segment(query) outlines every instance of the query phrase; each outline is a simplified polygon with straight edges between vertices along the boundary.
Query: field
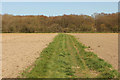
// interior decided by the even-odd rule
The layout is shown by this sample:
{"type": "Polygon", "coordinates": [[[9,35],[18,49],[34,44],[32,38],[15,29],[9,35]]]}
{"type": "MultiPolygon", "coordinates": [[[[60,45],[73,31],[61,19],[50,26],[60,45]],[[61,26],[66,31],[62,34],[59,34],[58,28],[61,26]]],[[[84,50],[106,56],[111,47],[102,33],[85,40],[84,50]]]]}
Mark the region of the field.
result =
{"type": "Polygon", "coordinates": [[[70,34],[73,35],[82,43],[86,46],[90,46],[90,49],[88,49],[95,53],[101,58],[108,62],[108,63],[112,64],[115,69],[117,70],[118,68],[118,34],[114,33],[116,34],[112,33],[89,33],[85,34],[87,33],[81,33],[83,34],[77,33],[79,34],[73,33],[75,34],[70,34]]]}
{"type": "Polygon", "coordinates": [[[117,76],[117,71],[113,69],[112,65],[109,64],[102,59],[100,59],[97,55],[92,52],[89,52],[85,51],[85,48],[87,48],[77,41],[76,38],[70,35],[63,34],[59,34],[54,40],[52,43],[50,43],[48,47],[42,51],[41,55],[40,56],[36,61],[34,65],[30,67],[22,73],[22,77],[33,78],[116,78],[117,76]]]}
{"type": "Polygon", "coordinates": [[[93,33],[95,34],[71,34],[76,36],[66,35],[68,34],[60,34],[56,36],[58,34],[3,34],[3,42],[2,40],[3,54],[2,59],[3,63],[2,67],[3,77],[15,77],[20,76],[18,77],[37,78],[72,78],[70,77],[77,78],[110,78],[117,77],[117,73],[118,74],[116,70],[114,70],[115,66],[115,64],[110,63],[110,60],[106,58],[111,56],[114,55],[115,57],[112,58],[111,62],[116,62],[116,57],[117,55],[118,56],[116,51],[113,53],[109,53],[110,55],[107,53],[111,48],[109,47],[111,43],[113,49],[115,46],[116,48],[116,43],[112,41],[118,40],[115,35],[109,35],[109,38],[107,35],[101,34],[102,35],[98,34],[93,33]],[[109,39],[110,44],[107,44],[106,37],[109,39]],[[87,52],[89,51],[85,49],[90,49],[91,51],[91,47],[93,52],[87,52]],[[102,47],[107,51],[102,52],[102,47]],[[78,41],[75,37],[77,37],[81,41],[78,41]],[[110,40],[110,36],[114,38],[110,40]],[[108,45],[108,49],[104,47],[106,47],[106,45],[108,45]],[[80,42],[84,43],[82,44],[78,42],[80,42]],[[101,43],[105,43],[104,45],[101,43]],[[97,53],[97,51],[99,52],[101,53],[97,53]],[[21,72],[21,76],[19,75],[21,72]],[[82,45],[85,44],[86,46],[82,45]],[[95,52],[96,50],[96,53],[92,53],[95,52]]]}
{"type": "Polygon", "coordinates": [[[39,58],[40,53],[53,39],[57,34],[31,34],[33,33],[29,34],[25,34],[21,33],[22,34],[2,34],[2,77],[7,78],[14,78],[18,76],[20,72],[24,70],[25,68],[29,66],[35,61],[38,56],[39,58]]]}

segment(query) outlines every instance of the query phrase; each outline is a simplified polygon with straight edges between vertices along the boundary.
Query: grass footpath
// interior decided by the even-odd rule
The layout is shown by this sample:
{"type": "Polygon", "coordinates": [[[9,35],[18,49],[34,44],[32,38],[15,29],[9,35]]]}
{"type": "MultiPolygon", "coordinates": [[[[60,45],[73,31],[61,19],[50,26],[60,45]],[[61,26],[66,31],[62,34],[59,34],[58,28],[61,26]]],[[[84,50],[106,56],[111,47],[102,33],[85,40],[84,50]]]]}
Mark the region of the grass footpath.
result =
{"type": "Polygon", "coordinates": [[[76,38],[70,35],[64,34],[58,34],[54,39],[54,41],[49,44],[47,48],[46,48],[40,53],[40,57],[38,58],[34,64],[34,66],[30,67],[27,69],[22,73],[22,77],[29,78],[117,78],[118,76],[118,72],[112,68],[113,67],[102,59],[98,58],[97,55],[92,52],[86,52],[85,49],[86,47],[84,46],[76,40],[76,38]]]}

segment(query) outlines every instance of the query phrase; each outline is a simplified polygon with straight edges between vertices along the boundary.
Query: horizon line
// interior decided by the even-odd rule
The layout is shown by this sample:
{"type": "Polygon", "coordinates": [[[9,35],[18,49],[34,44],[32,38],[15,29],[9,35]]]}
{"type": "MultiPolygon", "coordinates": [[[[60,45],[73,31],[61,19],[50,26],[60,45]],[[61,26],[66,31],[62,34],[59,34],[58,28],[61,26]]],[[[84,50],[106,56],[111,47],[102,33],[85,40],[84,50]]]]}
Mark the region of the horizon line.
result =
{"type": "Polygon", "coordinates": [[[120,13],[118,12],[113,12],[109,13],[105,12],[97,12],[99,13],[94,13],[90,15],[84,14],[64,14],[60,15],[48,16],[44,14],[31,14],[33,15],[29,14],[11,14],[7,13],[1,14],[0,15],[6,15],[19,16],[40,16],[53,17],[59,16],[70,15],[79,15],[77,16],[82,15],[91,16],[95,14],[103,14],[101,13],[107,14],[111,14],[120,13]]]}

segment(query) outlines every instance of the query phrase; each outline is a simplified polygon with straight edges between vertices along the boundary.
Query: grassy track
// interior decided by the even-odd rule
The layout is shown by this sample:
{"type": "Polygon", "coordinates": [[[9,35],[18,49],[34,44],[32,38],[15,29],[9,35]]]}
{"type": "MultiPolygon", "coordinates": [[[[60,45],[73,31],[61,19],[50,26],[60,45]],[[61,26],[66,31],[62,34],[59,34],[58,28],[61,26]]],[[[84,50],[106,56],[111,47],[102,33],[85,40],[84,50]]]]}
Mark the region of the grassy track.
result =
{"type": "Polygon", "coordinates": [[[33,68],[33,65],[31,70],[31,66],[22,73],[22,77],[33,78],[116,78],[118,74],[118,72],[112,68],[113,67],[102,59],[98,58],[95,54],[91,52],[87,52],[83,49],[87,48],[84,46],[76,40],[73,36],[65,34],[59,34],[59,35],[55,37],[53,42],[49,44],[49,46],[43,50],[39,57],[36,61],[33,68]]]}

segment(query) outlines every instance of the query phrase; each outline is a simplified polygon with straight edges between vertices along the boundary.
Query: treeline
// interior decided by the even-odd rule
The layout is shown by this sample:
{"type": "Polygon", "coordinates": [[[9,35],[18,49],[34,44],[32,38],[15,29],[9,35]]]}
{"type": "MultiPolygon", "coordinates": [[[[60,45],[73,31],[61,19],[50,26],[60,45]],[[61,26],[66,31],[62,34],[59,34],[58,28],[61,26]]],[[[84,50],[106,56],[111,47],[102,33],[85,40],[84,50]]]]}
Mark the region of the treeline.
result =
{"type": "Polygon", "coordinates": [[[45,32],[43,33],[47,32],[45,33],[54,32],[118,32],[118,13],[109,14],[101,13],[99,14],[95,14],[91,16],[85,15],[68,15],[49,17],[41,15],[35,16],[30,15],[28,16],[15,16],[6,14],[2,15],[2,32],[9,33],[20,33],[18,32],[25,33],[40,33],[45,32]]]}

